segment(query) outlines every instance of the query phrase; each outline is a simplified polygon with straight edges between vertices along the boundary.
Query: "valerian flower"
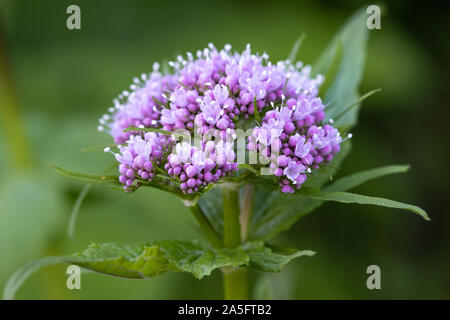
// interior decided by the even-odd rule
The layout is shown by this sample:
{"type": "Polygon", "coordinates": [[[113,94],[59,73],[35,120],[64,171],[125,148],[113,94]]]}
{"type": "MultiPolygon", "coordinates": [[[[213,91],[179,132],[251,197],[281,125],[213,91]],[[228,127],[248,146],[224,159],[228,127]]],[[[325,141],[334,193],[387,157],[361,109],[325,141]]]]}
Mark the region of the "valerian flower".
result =
{"type": "Polygon", "coordinates": [[[233,140],[229,139],[244,121],[254,129],[247,141],[247,152],[256,152],[268,165],[272,174],[276,177],[282,192],[291,193],[300,188],[311,171],[329,163],[335,154],[339,152],[342,139],[338,130],[331,125],[323,123],[325,106],[318,94],[318,89],[324,78],[320,74],[312,78],[310,67],[298,63],[294,65],[288,61],[270,62],[266,52],[261,55],[252,53],[249,44],[242,53],[232,52],[229,44],[223,50],[217,50],[211,43],[206,49],[196,52],[196,57],[190,53],[186,53],[186,58],[179,56],[175,62],[170,62],[171,73],[161,74],[157,62],[149,75],[143,75],[130,86],[131,92],[125,91],[115,101],[111,113],[102,117],[99,130],[107,130],[117,143],[123,144],[115,158],[119,161],[120,179],[126,190],[143,180],[152,181],[155,175],[155,165],[176,182],[183,193],[194,193],[223,178],[236,174],[238,165],[233,140]],[[178,142],[171,137],[160,133],[144,133],[137,131],[123,131],[129,127],[161,129],[171,132],[184,130],[194,135],[201,135],[201,143],[195,146],[187,142],[178,142]],[[211,130],[218,130],[217,141],[213,142],[206,138],[211,130]],[[260,113],[263,117],[261,124],[257,121],[260,113]]]}

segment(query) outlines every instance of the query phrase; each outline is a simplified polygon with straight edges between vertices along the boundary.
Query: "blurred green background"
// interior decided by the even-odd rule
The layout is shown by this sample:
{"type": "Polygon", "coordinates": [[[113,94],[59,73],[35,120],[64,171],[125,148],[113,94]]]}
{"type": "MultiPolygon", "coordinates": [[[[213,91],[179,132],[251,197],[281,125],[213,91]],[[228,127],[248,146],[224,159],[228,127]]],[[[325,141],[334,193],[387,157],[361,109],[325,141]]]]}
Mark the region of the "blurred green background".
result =
{"type": "MultiPolygon", "coordinates": [[[[240,51],[249,41],[255,50],[268,52],[273,60],[285,59],[293,43],[302,32],[308,33],[298,57],[306,63],[312,63],[340,26],[357,9],[372,3],[361,1],[260,1],[256,2],[230,1],[122,1],[2,0],[0,4],[0,105],[0,289],[14,270],[31,260],[45,256],[70,253],[85,248],[90,241],[101,242],[112,241],[133,242],[163,239],[193,239],[198,231],[187,209],[175,198],[155,190],[143,189],[129,196],[104,187],[94,187],[83,203],[77,223],[75,241],[68,240],[66,231],[71,208],[83,185],[58,176],[49,166],[53,163],[75,171],[98,173],[112,162],[111,155],[100,153],[80,154],[81,147],[110,143],[109,136],[96,131],[97,120],[112,103],[112,99],[129,85],[134,76],[150,71],[153,62],[171,58],[180,53],[205,47],[209,41],[221,48],[227,42],[240,51]],[[69,31],[66,27],[66,7],[75,3],[81,7],[81,30],[69,31]]],[[[407,174],[387,177],[356,188],[355,192],[386,197],[418,205],[429,211],[432,221],[427,223],[416,215],[386,208],[329,203],[299,221],[292,230],[277,236],[276,242],[317,252],[316,257],[297,259],[281,273],[273,275],[252,274],[252,285],[272,288],[274,299],[384,299],[450,298],[450,219],[448,207],[449,106],[448,73],[450,44],[448,34],[449,8],[442,4],[416,6],[407,1],[383,4],[382,30],[371,31],[365,72],[361,92],[381,87],[383,91],[365,102],[360,115],[360,125],[353,130],[353,151],[339,174],[345,174],[387,164],[410,163],[413,169],[407,174]],[[382,291],[366,289],[366,267],[372,264],[380,265],[382,274],[382,291]]],[[[203,281],[197,281],[190,274],[170,273],[148,280],[124,280],[91,273],[82,276],[81,290],[66,290],[65,265],[43,269],[31,277],[16,296],[23,299],[173,299],[193,299],[222,298],[221,273],[217,271],[203,281]]]]}

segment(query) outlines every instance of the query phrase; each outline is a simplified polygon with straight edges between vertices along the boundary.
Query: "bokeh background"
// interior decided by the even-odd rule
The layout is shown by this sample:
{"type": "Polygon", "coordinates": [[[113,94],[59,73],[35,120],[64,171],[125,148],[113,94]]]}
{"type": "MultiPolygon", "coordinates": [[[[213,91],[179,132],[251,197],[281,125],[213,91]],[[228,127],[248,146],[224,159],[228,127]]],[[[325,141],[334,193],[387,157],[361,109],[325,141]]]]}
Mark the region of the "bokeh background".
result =
{"type": "MultiPolygon", "coordinates": [[[[155,190],[143,189],[129,196],[100,186],[93,188],[82,205],[73,242],[67,238],[67,225],[72,206],[83,185],[58,176],[51,169],[51,163],[76,171],[96,173],[105,169],[112,161],[111,156],[103,153],[80,154],[81,147],[110,143],[109,136],[96,131],[97,120],[112,103],[112,99],[130,84],[134,76],[150,71],[153,62],[171,58],[180,53],[205,47],[209,41],[220,47],[229,42],[240,51],[249,41],[256,50],[269,52],[272,60],[285,59],[298,35],[308,33],[298,56],[302,61],[312,63],[345,20],[358,8],[372,4],[364,1],[156,1],[51,1],[1,0],[0,8],[0,289],[15,269],[36,258],[80,251],[91,242],[117,241],[132,242],[166,239],[190,239],[196,236],[195,223],[186,208],[175,198],[155,190]],[[75,3],[81,7],[81,30],[69,31],[66,27],[66,7],[75,3]]],[[[448,73],[450,44],[448,35],[449,7],[439,3],[415,5],[408,1],[390,1],[383,6],[382,29],[370,32],[368,55],[361,92],[382,87],[382,92],[365,101],[360,116],[360,123],[354,130],[353,151],[339,174],[345,174],[387,164],[410,163],[413,169],[405,175],[390,176],[358,187],[355,192],[386,197],[418,205],[429,211],[432,221],[427,223],[416,215],[386,208],[329,203],[299,221],[292,230],[279,235],[275,242],[318,252],[314,258],[302,258],[291,263],[281,274],[252,273],[252,284],[277,299],[413,299],[450,298],[450,219],[448,207],[449,107],[448,73]],[[366,267],[372,264],[380,265],[382,274],[382,289],[370,291],[366,287],[366,267]]],[[[148,280],[124,280],[90,273],[82,276],[82,289],[70,291],[65,288],[65,266],[47,267],[33,275],[19,291],[17,297],[24,299],[193,299],[222,298],[220,271],[199,282],[188,274],[170,273],[148,280]]]]}

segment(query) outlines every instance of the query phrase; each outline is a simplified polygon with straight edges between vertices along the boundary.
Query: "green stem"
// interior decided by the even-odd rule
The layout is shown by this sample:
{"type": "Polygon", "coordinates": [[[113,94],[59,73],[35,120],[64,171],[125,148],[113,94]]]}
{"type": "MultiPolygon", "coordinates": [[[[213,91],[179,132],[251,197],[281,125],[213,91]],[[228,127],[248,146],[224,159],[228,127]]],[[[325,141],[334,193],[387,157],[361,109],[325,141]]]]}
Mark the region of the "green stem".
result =
{"type": "Polygon", "coordinates": [[[253,185],[249,184],[245,186],[244,192],[241,209],[241,214],[240,218],[241,226],[241,236],[242,242],[246,242],[251,219],[252,207],[253,201],[254,189],[253,185]]]}
{"type": "Polygon", "coordinates": [[[222,191],[223,197],[224,219],[224,242],[225,246],[232,248],[239,246],[241,242],[240,229],[240,224],[239,217],[240,213],[239,206],[239,200],[238,193],[233,184],[228,184],[223,186],[222,191]]]}
{"type": "Polygon", "coordinates": [[[248,287],[247,270],[243,268],[228,267],[222,269],[223,275],[225,300],[248,300],[248,287]]]}
{"type": "MultiPolygon", "coordinates": [[[[226,247],[233,248],[238,247],[241,243],[240,213],[238,192],[235,185],[231,184],[225,184],[222,188],[224,215],[224,243],[226,247]]],[[[222,269],[223,273],[224,288],[225,300],[243,300],[248,299],[248,289],[247,270],[243,268],[230,267],[222,269]]]]}
{"type": "Polygon", "coordinates": [[[198,204],[197,203],[189,207],[194,217],[208,240],[214,247],[218,247],[219,248],[224,246],[224,245],[219,235],[210,222],[203,212],[198,204]]]}

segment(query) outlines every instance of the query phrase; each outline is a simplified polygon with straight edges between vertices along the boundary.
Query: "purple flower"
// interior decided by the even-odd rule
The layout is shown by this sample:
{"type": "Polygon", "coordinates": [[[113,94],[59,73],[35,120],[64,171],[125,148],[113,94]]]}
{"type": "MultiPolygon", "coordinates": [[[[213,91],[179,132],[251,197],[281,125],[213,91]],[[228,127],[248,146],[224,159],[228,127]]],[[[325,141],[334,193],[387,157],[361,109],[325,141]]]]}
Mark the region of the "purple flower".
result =
{"type": "Polygon", "coordinates": [[[149,132],[144,135],[130,136],[125,145],[119,147],[119,153],[115,154],[115,158],[119,163],[119,173],[120,171],[119,181],[124,184],[126,190],[130,188],[139,179],[151,181],[154,177],[153,164],[161,164],[164,152],[163,148],[171,148],[173,142],[171,138],[166,136],[151,132],[149,132]]]}
{"type": "Polygon", "coordinates": [[[305,137],[301,136],[300,135],[298,141],[296,144],[294,153],[295,155],[296,156],[300,158],[304,158],[308,155],[312,148],[312,145],[310,141],[305,142],[305,137]]]}
{"type": "Polygon", "coordinates": [[[296,180],[300,174],[300,173],[304,171],[304,166],[300,164],[298,164],[294,161],[290,161],[287,167],[283,170],[283,174],[290,180],[292,181],[296,181],[296,180]]]}
{"type": "Polygon", "coordinates": [[[163,171],[186,193],[197,192],[220,179],[237,172],[234,138],[237,129],[254,128],[248,139],[247,150],[259,153],[260,158],[268,161],[270,170],[275,176],[283,192],[290,193],[301,187],[310,171],[330,162],[339,151],[342,140],[338,130],[329,124],[323,124],[325,106],[318,95],[318,89],[324,78],[320,75],[311,78],[311,68],[298,63],[294,65],[288,61],[270,62],[267,54],[253,53],[249,44],[242,53],[232,52],[230,44],[220,51],[211,44],[206,48],[169,62],[170,73],[164,74],[159,71],[159,64],[154,63],[153,72],[134,79],[129,91],[125,91],[113,101],[114,105],[100,120],[99,130],[108,132],[119,146],[119,152],[115,157],[119,163],[120,181],[128,191],[138,186],[141,182],[155,180],[155,170],[163,171]],[[130,127],[163,129],[172,132],[180,128],[192,134],[202,134],[200,145],[193,146],[187,142],[176,142],[172,137],[157,133],[123,132],[130,127]],[[208,132],[218,132],[214,141],[208,141],[208,132]],[[261,123],[256,123],[255,108],[262,118],[261,123]]]}

